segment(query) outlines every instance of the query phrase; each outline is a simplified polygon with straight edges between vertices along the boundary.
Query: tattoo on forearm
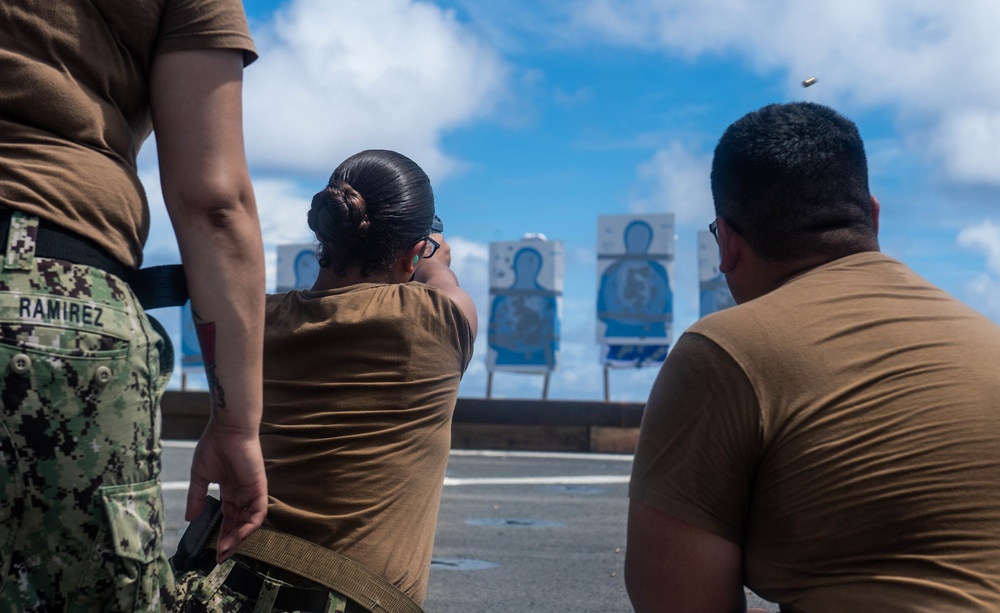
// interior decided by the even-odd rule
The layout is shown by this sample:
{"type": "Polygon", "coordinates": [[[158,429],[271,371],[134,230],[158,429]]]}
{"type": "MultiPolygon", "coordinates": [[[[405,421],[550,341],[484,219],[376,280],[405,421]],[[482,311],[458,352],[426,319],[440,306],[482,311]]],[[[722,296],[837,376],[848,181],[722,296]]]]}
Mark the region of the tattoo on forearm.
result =
{"type": "Polygon", "coordinates": [[[214,416],[216,409],[225,408],[224,391],[215,372],[216,367],[215,360],[216,336],[215,323],[203,321],[197,313],[192,310],[193,317],[208,381],[211,403],[211,409],[214,416]]]}

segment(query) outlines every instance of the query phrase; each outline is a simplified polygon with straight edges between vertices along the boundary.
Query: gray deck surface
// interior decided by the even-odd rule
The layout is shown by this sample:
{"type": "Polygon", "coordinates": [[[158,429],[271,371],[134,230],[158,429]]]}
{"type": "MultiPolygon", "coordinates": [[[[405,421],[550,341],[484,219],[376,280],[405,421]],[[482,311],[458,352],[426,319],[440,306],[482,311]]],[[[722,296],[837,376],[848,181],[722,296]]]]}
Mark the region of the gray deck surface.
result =
{"type": "MultiPolygon", "coordinates": [[[[439,518],[428,595],[424,607],[428,613],[615,613],[632,611],[623,582],[628,477],[631,467],[631,456],[549,453],[453,451],[449,462],[439,518]]],[[[164,474],[168,553],[173,551],[184,527],[183,513],[192,443],[168,441],[164,442],[164,474]]],[[[748,604],[777,612],[776,606],[749,595],[748,604]]]]}

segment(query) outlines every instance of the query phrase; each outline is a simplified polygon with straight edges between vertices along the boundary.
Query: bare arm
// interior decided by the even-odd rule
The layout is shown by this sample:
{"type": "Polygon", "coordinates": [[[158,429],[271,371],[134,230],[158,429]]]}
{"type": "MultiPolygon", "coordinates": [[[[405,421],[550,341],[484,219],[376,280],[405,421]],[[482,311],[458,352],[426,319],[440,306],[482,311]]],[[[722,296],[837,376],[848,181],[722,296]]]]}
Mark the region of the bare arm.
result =
{"type": "Polygon", "coordinates": [[[430,285],[439,289],[458,305],[468,320],[472,329],[473,340],[475,339],[478,329],[478,317],[473,300],[459,285],[457,277],[450,268],[451,258],[450,247],[441,234],[433,234],[432,236],[441,246],[432,258],[420,260],[414,271],[414,280],[430,285]]]}
{"type": "Polygon", "coordinates": [[[746,611],[742,574],[742,552],[739,546],[721,537],[669,516],[646,504],[632,500],[629,508],[625,574],[626,587],[631,601],[637,613],[732,613],[746,611]]]}
{"type": "Polygon", "coordinates": [[[151,77],[151,106],[158,151],[163,195],[178,241],[206,364],[212,402],[210,421],[197,446],[193,462],[186,518],[191,521],[201,511],[209,482],[220,483],[224,517],[219,540],[219,560],[229,557],[242,540],[262,523],[266,510],[266,482],[258,435],[262,404],[261,368],[264,295],[264,265],[259,222],[245,158],[242,128],[242,52],[234,50],[197,50],[160,54],[154,61],[151,77]]]}

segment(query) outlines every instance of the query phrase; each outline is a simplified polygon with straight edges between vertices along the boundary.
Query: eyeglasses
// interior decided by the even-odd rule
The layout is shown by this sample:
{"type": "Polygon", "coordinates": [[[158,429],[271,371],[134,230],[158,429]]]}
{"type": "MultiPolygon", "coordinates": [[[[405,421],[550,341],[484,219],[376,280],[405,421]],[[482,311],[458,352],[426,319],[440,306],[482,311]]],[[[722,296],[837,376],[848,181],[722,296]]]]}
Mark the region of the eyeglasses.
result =
{"type": "MultiPolygon", "coordinates": [[[[709,224],[709,230],[715,239],[717,243],[719,243],[718,228],[718,221],[714,221],[709,224]]],[[[722,219],[726,220],[727,228],[731,231],[741,235],[743,234],[739,227],[734,224],[729,218],[723,217],[722,219]]]]}
{"type": "Polygon", "coordinates": [[[421,252],[419,254],[421,258],[426,259],[433,256],[441,246],[438,242],[428,236],[424,236],[411,243],[408,247],[411,247],[424,240],[424,245],[421,252]]]}

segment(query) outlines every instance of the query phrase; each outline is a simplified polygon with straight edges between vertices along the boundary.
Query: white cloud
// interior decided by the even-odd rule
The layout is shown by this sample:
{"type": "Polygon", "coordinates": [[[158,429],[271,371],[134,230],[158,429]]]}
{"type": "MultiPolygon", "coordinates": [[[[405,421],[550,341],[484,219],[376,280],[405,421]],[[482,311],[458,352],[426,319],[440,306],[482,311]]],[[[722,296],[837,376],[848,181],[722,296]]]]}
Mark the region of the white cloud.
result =
{"type": "Polygon", "coordinates": [[[487,244],[474,241],[458,236],[445,236],[451,248],[452,254],[451,269],[455,272],[461,286],[472,298],[476,306],[480,321],[481,334],[485,334],[485,325],[488,318],[489,296],[489,249],[487,244]]]}
{"type": "MultiPolygon", "coordinates": [[[[274,245],[294,243],[307,243],[312,241],[314,237],[307,224],[307,217],[313,193],[305,191],[301,185],[292,181],[280,179],[255,179],[253,183],[262,233],[266,245],[274,245]]],[[[317,185],[316,192],[324,185],[317,185]]]]}
{"type": "Polygon", "coordinates": [[[988,218],[978,225],[966,227],[959,233],[958,244],[963,247],[977,250],[983,252],[987,257],[987,266],[995,275],[1000,275],[1000,222],[995,222],[988,218]]]}
{"type": "Polygon", "coordinates": [[[968,303],[996,321],[1000,321],[1000,223],[987,219],[978,225],[966,227],[959,233],[958,244],[963,247],[981,252],[986,256],[988,272],[978,275],[966,285],[966,289],[969,293],[968,303]]]}
{"type": "MultiPolygon", "coordinates": [[[[271,292],[276,286],[276,247],[283,244],[310,243],[313,239],[313,233],[309,230],[306,219],[311,197],[295,182],[277,179],[257,179],[253,182],[265,252],[266,286],[271,292]]],[[[151,229],[144,251],[145,266],[181,262],[175,234],[167,213],[160,188],[159,174],[155,169],[155,164],[145,164],[146,170],[140,171],[140,178],[146,191],[150,209],[151,229]]]]}
{"type": "Polygon", "coordinates": [[[416,0],[293,0],[276,13],[273,21],[253,31],[262,58],[245,73],[246,136],[250,165],[285,170],[330,172],[341,160],[358,151],[371,148],[391,148],[410,156],[435,179],[454,171],[461,163],[447,156],[439,147],[442,134],[489,114],[502,96],[507,69],[497,53],[471,34],[450,12],[416,0]]]}
{"type": "MultiPolygon", "coordinates": [[[[144,266],[179,262],[180,258],[175,235],[164,202],[160,185],[160,176],[155,167],[155,154],[152,158],[153,163],[145,166],[145,170],[140,170],[139,177],[147,196],[150,213],[150,233],[144,248],[144,266]]],[[[154,143],[148,143],[143,150],[155,149],[154,143]]]]}
{"type": "Polygon", "coordinates": [[[573,13],[572,21],[577,29],[614,44],[669,51],[686,57],[743,55],[758,72],[780,71],[788,74],[787,93],[790,99],[809,99],[828,103],[849,113],[856,108],[888,107],[898,110],[898,118],[913,135],[912,143],[929,143],[928,152],[940,159],[949,179],[1000,185],[1000,166],[992,163],[1000,146],[1000,80],[991,77],[1000,70],[1000,41],[993,26],[1000,20],[1000,3],[990,0],[971,0],[959,3],[900,0],[869,1],[817,0],[811,2],[727,0],[590,0],[573,13]],[[807,91],[800,88],[800,80],[815,75],[820,81],[807,91]]]}
{"type": "Polygon", "coordinates": [[[265,250],[266,282],[267,291],[275,291],[277,284],[277,249],[278,245],[299,244],[311,244],[314,240],[314,233],[308,228],[307,217],[312,194],[306,193],[300,185],[292,181],[279,179],[254,179],[254,189],[265,250]]]}
{"type": "Polygon", "coordinates": [[[1000,322],[1000,278],[988,275],[978,275],[965,286],[970,296],[967,303],[995,321],[1000,322]]]}
{"type": "Polygon", "coordinates": [[[943,120],[941,129],[937,133],[933,145],[942,155],[950,175],[956,179],[976,183],[1000,184],[1000,167],[996,155],[1000,150],[1000,111],[988,111],[971,109],[958,113],[943,120]]]}
{"type": "Polygon", "coordinates": [[[661,212],[674,212],[677,224],[703,220],[714,216],[709,179],[711,163],[711,157],[690,151],[684,144],[674,141],[667,148],[657,151],[651,159],[640,165],[637,171],[637,184],[632,189],[630,208],[635,213],[661,212]]]}
{"type": "Polygon", "coordinates": [[[480,396],[484,394],[486,383],[486,373],[485,358],[487,351],[487,328],[489,316],[489,252],[488,245],[456,236],[446,236],[452,254],[451,269],[455,272],[461,286],[470,296],[475,304],[479,321],[479,328],[472,361],[463,379],[460,391],[461,395],[480,396]]]}

